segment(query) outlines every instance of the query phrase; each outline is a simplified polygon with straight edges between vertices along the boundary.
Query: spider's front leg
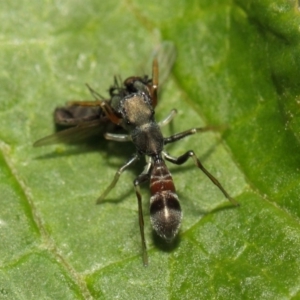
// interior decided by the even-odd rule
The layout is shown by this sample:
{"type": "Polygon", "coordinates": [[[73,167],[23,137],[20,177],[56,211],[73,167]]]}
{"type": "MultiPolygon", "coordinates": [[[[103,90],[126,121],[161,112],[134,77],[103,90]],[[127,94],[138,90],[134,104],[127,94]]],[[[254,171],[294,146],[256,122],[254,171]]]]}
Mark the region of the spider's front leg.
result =
{"type": "Polygon", "coordinates": [[[164,152],[163,153],[165,159],[175,164],[180,165],[186,162],[189,158],[193,158],[195,165],[213,182],[221,191],[224,195],[233,205],[237,206],[240,204],[232,198],[223,187],[219,181],[206,169],[197,157],[193,150],[191,150],[178,157],[174,157],[164,152]]]}
{"type": "Polygon", "coordinates": [[[138,207],[139,223],[141,237],[142,247],[142,254],[144,267],[148,265],[148,259],[147,248],[145,239],[144,228],[144,222],[142,204],[142,198],[140,190],[140,184],[149,181],[150,177],[150,173],[151,165],[149,162],[146,167],[144,171],[134,180],[134,185],[138,203],[138,207]]]}

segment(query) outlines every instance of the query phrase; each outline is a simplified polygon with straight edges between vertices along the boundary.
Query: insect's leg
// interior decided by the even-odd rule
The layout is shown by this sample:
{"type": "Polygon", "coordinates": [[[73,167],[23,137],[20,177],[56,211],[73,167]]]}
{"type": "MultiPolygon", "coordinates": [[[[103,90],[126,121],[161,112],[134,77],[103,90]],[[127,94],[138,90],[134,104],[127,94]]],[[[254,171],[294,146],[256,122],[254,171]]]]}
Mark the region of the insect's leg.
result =
{"type": "Polygon", "coordinates": [[[130,160],[117,171],[112,182],[111,183],[101,195],[97,200],[97,204],[101,203],[103,200],[107,195],[115,186],[118,181],[120,176],[124,170],[135,162],[139,157],[136,153],[130,160]]]}
{"type": "Polygon", "coordinates": [[[105,98],[97,92],[86,83],[86,85],[90,92],[93,97],[97,100],[100,98],[100,99],[105,100],[105,98]]]}
{"type": "Polygon", "coordinates": [[[95,101],[69,101],[66,103],[70,106],[86,106],[90,107],[97,106],[101,106],[102,100],[97,100],[95,101]]]}
{"type": "Polygon", "coordinates": [[[107,117],[115,124],[119,125],[121,123],[121,119],[115,114],[110,104],[106,101],[101,101],[101,105],[100,105],[104,112],[107,117]]]}
{"type": "Polygon", "coordinates": [[[119,125],[121,121],[121,120],[114,112],[111,106],[108,101],[104,100],[97,100],[95,101],[72,101],[68,102],[68,105],[81,106],[90,106],[88,107],[95,106],[100,106],[103,110],[105,114],[110,120],[112,122],[115,124],[119,125]]]}
{"type": "Polygon", "coordinates": [[[108,101],[110,100],[105,100],[101,95],[94,90],[87,84],[86,84],[91,93],[96,100],[94,101],[72,101],[68,102],[68,105],[73,106],[88,106],[90,107],[97,106],[102,108],[105,114],[110,120],[112,122],[117,125],[120,124],[121,120],[114,112],[109,102],[108,101]],[[104,99],[102,100],[98,100],[98,98],[104,99]]]}
{"type": "Polygon", "coordinates": [[[140,184],[149,181],[151,164],[149,163],[146,167],[143,173],[138,176],[134,181],[134,185],[137,198],[138,202],[139,225],[140,229],[141,238],[142,246],[142,253],[144,267],[148,265],[148,261],[147,248],[145,239],[144,228],[144,222],[142,204],[142,197],[140,191],[140,184]]]}
{"type": "Polygon", "coordinates": [[[131,139],[130,135],[124,134],[117,134],[109,133],[105,133],[104,136],[106,140],[110,140],[120,142],[124,142],[131,141],[131,139]]]}
{"type": "Polygon", "coordinates": [[[177,110],[176,109],[172,109],[168,116],[166,118],[159,122],[158,123],[159,126],[162,127],[170,123],[174,118],[177,114],[177,110]]]}
{"type": "Polygon", "coordinates": [[[175,164],[180,165],[186,162],[190,157],[193,158],[195,165],[213,182],[221,191],[228,200],[233,204],[237,206],[240,204],[234,200],[226,191],[218,180],[205,168],[195,154],[194,151],[191,150],[178,157],[174,157],[164,152],[163,153],[165,159],[175,164]]]}
{"type": "Polygon", "coordinates": [[[218,126],[208,126],[206,127],[194,128],[178,133],[173,135],[169,137],[164,138],[164,144],[172,143],[184,138],[188,136],[192,135],[196,133],[210,131],[210,130],[214,131],[215,130],[219,130],[223,128],[224,127],[218,126]]]}
{"type": "Polygon", "coordinates": [[[152,71],[152,90],[151,88],[152,96],[152,106],[155,107],[156,107],[157,103],[158,85],[159,79],[158,62],[156,58],[153,60],[152,71]]]}

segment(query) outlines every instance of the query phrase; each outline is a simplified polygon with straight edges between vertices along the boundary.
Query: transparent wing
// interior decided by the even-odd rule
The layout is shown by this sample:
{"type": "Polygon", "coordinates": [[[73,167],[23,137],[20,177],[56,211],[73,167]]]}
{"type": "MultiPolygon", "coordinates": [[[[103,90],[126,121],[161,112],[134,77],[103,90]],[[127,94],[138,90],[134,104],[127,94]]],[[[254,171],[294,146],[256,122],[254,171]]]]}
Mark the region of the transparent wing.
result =
{"type": "Polygon", "coordinates": [[[140,61],[138,65],[136,70],[137,70],[136,74],[143,78],[146,74],[151,80],[152,72],[152,67],[154,58],[156,58],[158,62],[159,70],[159,86],[163,85],[171,72],[173,66],[176,59],[176,48],[173,42],[169,41],[163,41],[153,49],[152,53],[140,61]]]}
{"type": "Polygon", "coordinates": [[[65,106],[56,108],[54,112],[54,119],[56,124],[59,125],[67,127],[76,126],[82,123],[97,120],[104,117],[104,112],[98,107],[79,106],[71,105],[67,105],[65,106]]]}
{"type": "Polygon", "coordinates": [[[174,43],[170,41],[163,41],[159,46],[155,48],[151,57],[151,65],[154,58],[156,58],[158,62],[159,70],[159,86],[163,85],[163,84],[167,79],[173,67],[174,63],[176,59],[176,49],[174,43]]]}
{"type": "Polygon", "coordinates": [[[105,118],[100,119],[80,124],[78,126],[69,128],[58,132],[40,139],[33,144],[34,147],[37,147],[62,143],[75,143],[105,132],[106,126],[103,125],[108,125],[111,123],[105,118]]]}

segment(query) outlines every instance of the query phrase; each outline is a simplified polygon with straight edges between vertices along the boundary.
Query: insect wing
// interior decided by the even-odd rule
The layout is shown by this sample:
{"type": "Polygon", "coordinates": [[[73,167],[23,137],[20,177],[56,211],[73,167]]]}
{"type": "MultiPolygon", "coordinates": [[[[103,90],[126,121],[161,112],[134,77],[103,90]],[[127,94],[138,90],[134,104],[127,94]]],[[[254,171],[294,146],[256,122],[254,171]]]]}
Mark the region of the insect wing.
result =
{"type": "Polygon", "coordinates": [[[77,126],[66,129],[45,137],[35,142],[33,145],[35,147],[57,144],[62,143],[75,143],[104,132],[105,124],[109,123],[107,119],[103,118],[104,119],[100,119],[88,122],[82,123],[77,126]]]}
{"type": "MultiPolygon", "coordinates": [[[[164,41],[154,50],[152,55],[151,58],[151,65],[154,58],[156,58],[158,62],[159,70],[159,85],[161,86],[167,79],[173,67],[174,63],[176,59],[176,49],[174,43],[170,41],[164,41]]],[[[149,64],[150,66],[150,61],[149,64]]]]}
{"type": "Polygon", "coordinates": [[[76,126],[82,123],[93,121],[101,118],[105,118],[104,113],[99,107],[92,107],[72,105],[70,105],[63,107],[59,107],[55,109],[54,116],[55,123],[60,126],[70,127],[72,126],[76,126]]]}

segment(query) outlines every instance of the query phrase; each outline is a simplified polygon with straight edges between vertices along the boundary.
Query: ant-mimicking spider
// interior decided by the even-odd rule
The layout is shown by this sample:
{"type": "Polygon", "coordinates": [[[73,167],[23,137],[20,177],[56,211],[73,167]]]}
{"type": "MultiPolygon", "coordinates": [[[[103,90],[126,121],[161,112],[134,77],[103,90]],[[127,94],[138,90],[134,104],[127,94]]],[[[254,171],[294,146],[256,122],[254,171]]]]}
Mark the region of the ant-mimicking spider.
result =
{"type": "Polygon", "coordinates": [[[178,141],[196,133],[216,129],[212,127],[193,128],[167,137],[163,136],[160,127],[169,123],[175,116],[177,112],[174,108],[162,122],[155,122],[155,108],[157,104],[159,79],[158,78],[158,63],[155,57],[152,67],[152,78],[134,76],[127,78],[120,87],[115,78],[115,84],[110,90],[110,100],[99,100],[98,94],[90,88],[91,92],[98,98],[96,101],[73,101],[65,108],[58,108],[55,113],[55,119],[58,124],[62,125],[75,126],[37,141],[33,146],[39,146],[51,144],[81,131],[85,131],[107,123],[113,124],[126,130],[128,134],[110,133],[104,133],[105,139],[120,142],[132,141],[136,149],[135,153],[116,173],[111,183],[98,198],[97,203],[100,203],[115,186],[124,170],[132,165],[143,156],[148,157],[148,161],[143,172],[133,181],[138,204],[138,211],[144,266],[148,264],[147,250],[144,232],[144,223],[140,187],[141,183],[150,182],[150,217],[153,229],[162,238],[167,241],[172,241],[178,233],[180,227],[182,216],[181,208],[172,177],[166,165],[165,160],[177,165],[185,163],[191,157],[196,166],[219,188],[226,198],[234,204],[239,205],[226,191],[215,177],[205,168],[192,150],[177,157],[169,155],[164,149],[165,145],[178,141]]]}

